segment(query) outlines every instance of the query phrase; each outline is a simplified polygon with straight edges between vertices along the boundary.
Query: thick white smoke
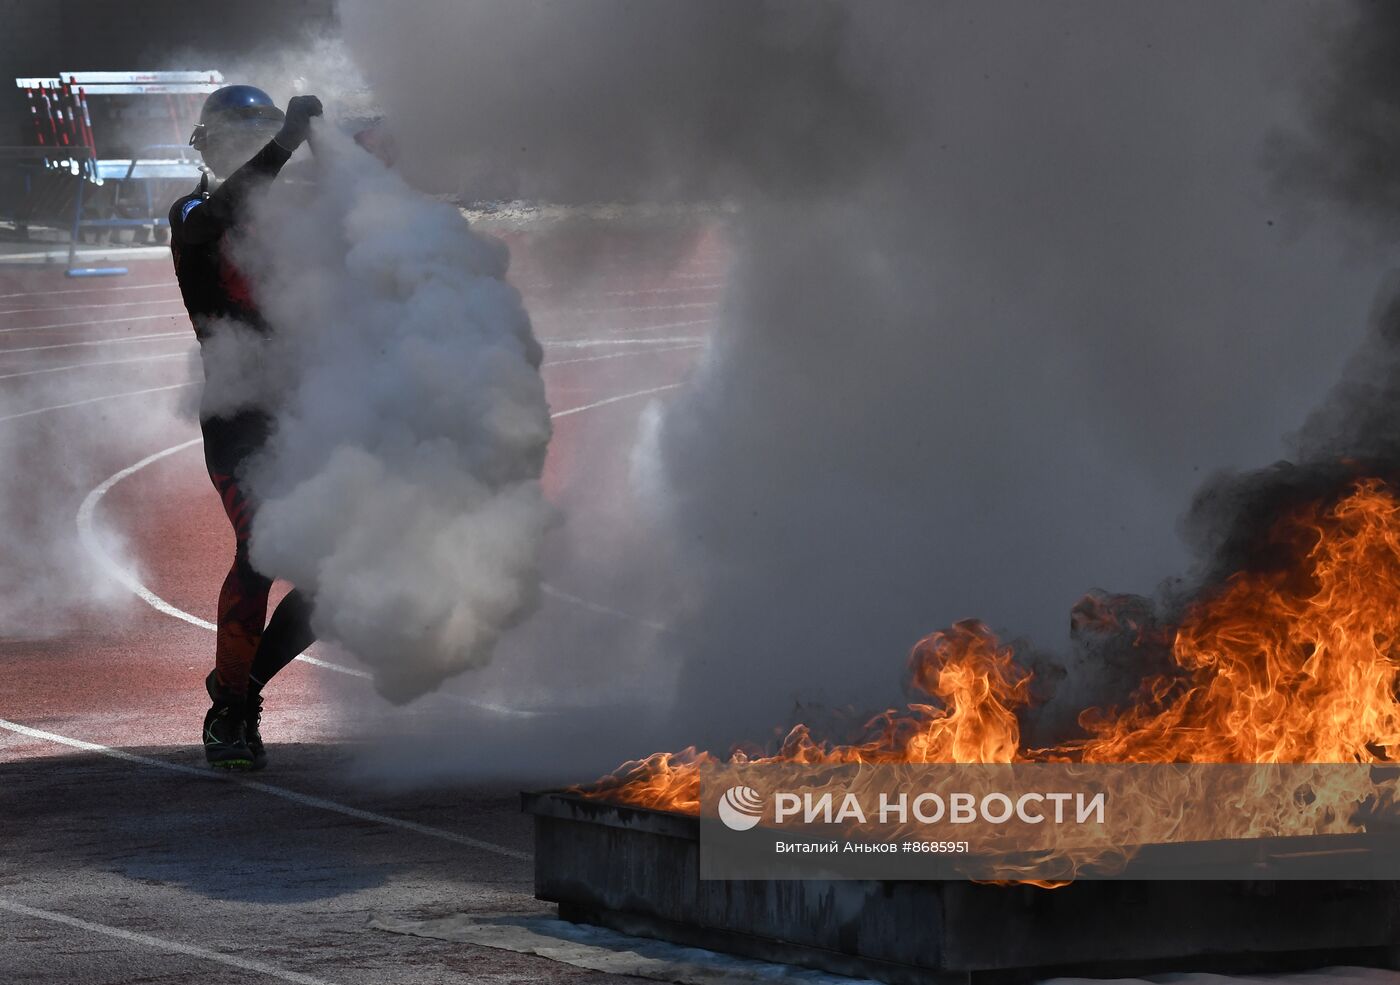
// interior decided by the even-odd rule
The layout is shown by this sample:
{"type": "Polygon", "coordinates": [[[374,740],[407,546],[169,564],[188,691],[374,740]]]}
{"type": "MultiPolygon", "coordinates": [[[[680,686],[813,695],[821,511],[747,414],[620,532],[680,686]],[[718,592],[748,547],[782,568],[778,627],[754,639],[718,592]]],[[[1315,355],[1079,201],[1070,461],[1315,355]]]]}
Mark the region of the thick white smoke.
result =
{"type": "Polygon", "coordinates": [[[206,390],[206,408],[226,411],[243,402],[263,405],[277,418],[275,434],[249,471],[254,494],[262,501],[253,526],[251,558],[258,570],[290,581],[314,597],[313,626],[319,638],[342,645],[370,667],[380,692],[396,702],[415,698],[456,673],[486,663],[501,632],[530,610],[538,590],[537,557],[552,516],[538,482],[551,427],[538,366],[541,352],[517,292],[504,279],[508,259],[503,245],[474,233],[455,208],[419,194],[346,137],[318,125],[314,182],[279,182],[261,204],[239,257],[257,285],[260,306],[277,334],[267,345],[227,327],[212,345],[225,349],[206,390]]]}

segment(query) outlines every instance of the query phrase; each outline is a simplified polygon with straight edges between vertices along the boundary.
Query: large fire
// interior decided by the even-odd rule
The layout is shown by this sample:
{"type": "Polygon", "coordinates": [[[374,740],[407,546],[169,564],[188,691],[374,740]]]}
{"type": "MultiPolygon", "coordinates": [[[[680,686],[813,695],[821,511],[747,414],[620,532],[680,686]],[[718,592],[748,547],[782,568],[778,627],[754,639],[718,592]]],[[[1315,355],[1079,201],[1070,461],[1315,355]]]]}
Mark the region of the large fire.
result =
{"type": "MultiPolygon", "coordinates": [[[[1016,664],[1013,650],[979,622],[963,621],[919,641],[909,660],[910,683],[930,700],[879,714],[866,725],[868,737],[854,744],[820,742],[804,724],[791,729],[775,756],[730,755],[730,763],[1010,763],[1019,762],[1160,763],[1389,763],[1400,740],[1400,704],[1396,695],[1400,658],[1400,498],[1379,479],[1352,482],[1338,497],[1308,504],[1276,519],[1269,540],[1287,560],[1264,571],[1240,571],[1193,601],[1167,633],[1174,670],[1145,679],[1125,709],[1088,709],[1078,717],[1084,736],[1047,748],[1025,748],[1017,715],[1031,704],[1031,673],[1016,664]]],[[[699,767],[721,760],[692,748],[627,763],[584,792],[615,801],[692,814],[699,811],[699,767]]],[[[1115,614],[1096,601],[1099,618],[1112,620],[1115,614]]]]}

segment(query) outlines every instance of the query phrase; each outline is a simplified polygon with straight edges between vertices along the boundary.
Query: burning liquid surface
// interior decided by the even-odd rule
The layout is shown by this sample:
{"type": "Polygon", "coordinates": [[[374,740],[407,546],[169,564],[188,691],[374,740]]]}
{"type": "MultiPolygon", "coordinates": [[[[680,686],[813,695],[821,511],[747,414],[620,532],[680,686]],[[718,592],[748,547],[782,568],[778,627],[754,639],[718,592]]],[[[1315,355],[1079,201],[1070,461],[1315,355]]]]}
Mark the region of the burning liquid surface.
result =
{"type": "MultiPolygon", "coordinates": [[[[909,659],[910,686],[930,699],[883,712],[867,723],[865,740],[847,745],[822,742],[803,724],[791,729],[775,756],[730,755],[731,764],[958,763],[1070,762],[1101,763],[1389,763],[1400,740],[1400,704],[1396,695],[1400,640],[1400,497],[1376,478],[1349,484],[1340,496],[1308,504],[1278,518],[1269,532],[1270,566],[1240,571],[1194,599],[1160,638],[1170,646],[1172,670],[1145,678],[1126,709],[1088,709],[1078,717],[1084,736],[1049,748],[1023,747],[1017,713],[1030,706],[1032,674],[1017,664],[1013,650],[977,621],[963,621],[920,640],[909,659]]],[[[710,753],[691,748],[627,763],[583,792],[610,801],[686,813],[699,811],[699,769],[722,761],[710,753]]],[[[1150,644],[1130,614],[1096,601],[1093,618],[1125,630],[1136,647],[1150,644]]]]}

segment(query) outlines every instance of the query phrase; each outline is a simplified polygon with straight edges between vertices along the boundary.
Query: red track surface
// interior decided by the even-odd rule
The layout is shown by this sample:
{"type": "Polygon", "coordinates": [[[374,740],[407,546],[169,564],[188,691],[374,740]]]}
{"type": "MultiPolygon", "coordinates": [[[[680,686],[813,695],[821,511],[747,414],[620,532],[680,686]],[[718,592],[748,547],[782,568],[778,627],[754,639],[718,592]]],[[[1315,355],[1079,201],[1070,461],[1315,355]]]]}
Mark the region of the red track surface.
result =
{"type": "MultiPolygon", "coordinates": [[[[314,663],[294,662],[270,688],[266,725],[273,764],[252,783],[217,782],[196,744],[214,641],[208,622],[232,553],[232,535],[203,467],[192,408],[200,369],[168,260],[129,261],[125,278],[68,279],[58,267],[0,265],[0,843],[0,980],[68,983],[289,981],[358,983],[505,980],[596,982],[619,980],[527,955],[368,930],[367,913],[409,918],[461,911],[539,913],[530,893],[529,825],[515,807],[516,780],[475,787],[389,789],[356,777],[344,707],[376,708],[367,681],[314,663]],[[79,536],[78,514],[85,501],[106,553],[148,597],[113,579],[79,536]],[[188,444],[109,484],[110,477],[182,442],[188,444]],[[156,596],[179,612],[157,611],[156,596]]],[[[540,613],[566,646],[629,601],[594,597],[582,543],[602,544],[629,527],[628,456],[643,407],[674,392],[692,370],[722,288],[723,249],[718,233],[671,229],[623,233],[595,227],[588,231],[512,234],[513,270],[546,348],[544,375],[556,423],[544,484],[568,518],[570,542],[547,548],[548,593],[540,613]]],[[[432,697],[390,715],[411,723],[429,712],[450,723],[482,682],[468,675],[450,697],[432,697]]],[[[349,658],[318,645],[310,655],[350,667],[349,658]]],[[[487,711],[485,728],[495,733],[511,719],[487,711]]]]}
{"type": "MultiPolygon", "coordinates": [[[[66,497],[48,483],[34,483],[30,508],[58,514],[71,524],[83,491],[147,455],[198,436],[194,423],[171,412],[191,388],[168,390],[31,413],[58,404],[181,384],[194,378],[190,358],[166,358],[193,350],[192,335],[167,261],[136,261],[125,278],[68,279],[56,268],[0,267],[0,377],[0,419],[0,429],[29,429],[43,435],[31,451],[64,445],[70,433],[109,429],[118,438],[126,421],[156,422],[138,444],[118,440],[77,465],[92,483],[71,483],[66,497]],[[17,376],[83,362],[89,367],[17,376]]],[[[718,233],[697,236],[659,264],[642,244],[618,237],[591,244],[586,275],[577,275],[579,245],[539,247],[529,234],[512,235],[513,281],[522,289],[547,352],[544,372],[552,410],[559,412],[686,380],[719,296],[722,259],[718,233]],[[640,341],[618,345],[571,345],[620,338],[640,341]]],[[[133,600],[128,605],[77,612],[74,626],[56,638],[0,641],[0,719],[111,746],[190,743],[201,709],[200,679],[212,660],[212,634],[133,600]]],[[[203,470],[199,444],[144,468],[116,484],[97,506],[96,524],[121,535],[148,589],[185,612],[212,621],[217,593],[231,556],[232,536],[203,470]]],[[[578,526],[592,510],[613,511],[626,494],[624,470],[638,415],[651,398],[643,395],[560,417],[545,473],[546,490],[578,526]]],[[[285,740],[325,741],[334,737],[319,691],[329,672],[298,662],[277,683],[285,740]]],[[[0,757],[10,760],[64,750],[0,731],[0,757]]],[[[587,572],[554,572],[560,589],[587,596],[587,572]]],[[[578,620],[599,618],[580,607],[578,620]]]]}

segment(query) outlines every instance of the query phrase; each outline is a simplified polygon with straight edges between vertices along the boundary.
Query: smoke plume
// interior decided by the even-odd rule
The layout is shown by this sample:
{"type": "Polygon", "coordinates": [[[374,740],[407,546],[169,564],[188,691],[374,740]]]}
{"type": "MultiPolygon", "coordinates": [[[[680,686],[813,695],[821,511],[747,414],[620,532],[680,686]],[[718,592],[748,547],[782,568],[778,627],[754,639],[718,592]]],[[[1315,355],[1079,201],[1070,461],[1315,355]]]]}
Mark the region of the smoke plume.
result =
{"type": "Polygon", "coordinates": [[[1316,17],[1312,6],[1178,4],[990,5],[598,2],[585,4],[422,4],[387,28],[376,4],[343,4],[345,34],[401,140],[443,171],[502,147],[521,191],[578,199],[610,194],[730,197],[740,202],[726,315],[692,389],[661,412],[638,459],[659,488],[658,513],[693,603],[660,658],[680,661],[685,728],[711,723],[717,742],[771,723],[795,693],[866,704],[883,700],[906,646],[928,629],[976,613],[1008,632],[1062,641],[1070,605],[1093,584],[1144,591],[1191,561],[1173,523],[1203,473],[1279,457],[1280,437],[1317,397],[1347,348],[1374,268],[1341,272],[1342,246],[1330,232],[1292,228],[1262,193],[1261,151],[1269,134],[1293,122],[1291,96],[1273,84],[1316,17]],[[443,114],[422,92],[482,93],[443,114]]]}
{"type": "Polygon", "coordinates": [[[1305,126],[1275,135],[1271,142],[1272,169],[1289,194],[1305,193],[1320,207],[1341,208],[1354,221],[1390,242],[1400,216],[1400,179],[1393,165],[1400,153],[1400,128],[1395,122],[1400,111],[1400,69],[1395,60],[1396,45],[1400,40],[1400,12],[1393,5],[1365,0],[1351,0],[1316,20],[1315,43],[1306,62],[1307,80],[1300,90],[1305,113],[1305,126]]]}
{"type": "MultiPolygon", "coordinates": [[[[1359,476],[1372,476],[1400,484],[1400,302],[1400,281],[1393,270],[1378,280],[1365,334],[1302,423],[1287,436],[1288,457],[1263,470],[1220,472],[1197,492],[1182,528],[1199,561],[1199,579],[1210,585],[1234,571],[1268,566],[1276,562],[1279,548],[1268,540],[1274,519],[1298,504],[1337,497],[1359,476]]],[[[1400,77],[1394,57],[1400,49],[1400,12],[1388,5],[1356,0],[1323,24],[1321,52],[1311,62],[1303,116],[1298,125],[1270,136],[1270,169],[1280,189],[1322,214],[1339,213],[1353,237],[1354,255],[1394,260],[1394,236],[1400,219],[1400,184],[1392,164],[1400,150],[1400,77]]]]}
{"type": "MultiPolygon", "coordinates": [[[[633,557],[635,567],[676,578],[684,605],[656,657],[656,671],[677,670],[672,743],[762,734],[797,697],[876,707],[886,702],[909,644],[929,630],[971,615],[1064,651],[1069,610],[1092,585],[1151,595],[1172,571],[1206,577],[1224,536],[1202,507],[1177,524],[1204,476],[1270,463],[1291,451],[1284,438],[1324,396],[1357,342],[1384,258],[1355,252],[1354,236],[1325,212],[1308,217],[1273,179],[1299,161],[1277,134],[1311,132],[1297,96],[1319,27],[1343,37],[1347,10],[1309,2],[1153,3],[731,2],[428,2],[401,9],[348,0],[340,8],[345,38],[383,105],[415,181],[468,194],[481,186],[575,202],[614,197],[733,201],[732,265],[722,319],[690,389],[651,412],[634,457],[652,497],[662,555],[633,557]]],[[[1083,646],[1068,659],[1092,678],[1107,657],[1083,646]]],[[[635,570],[596,573],[625,586],[635,570]]],[[[1201,499],[1231,499],[1220,480],[1201,499]]]]}
{"type": "Polygon", "coordinates": [[[456,209],[415,192],[347,137],[320,126],[315,136],[315,181],[278,183],[259,208],[239,261],[258,284],[260,305],[277,332],[270,346],[225,329],[213,344],[230,349],[212,362],[205,396],[227,411],[246,401],[272,409],[278,422],[273,438],[250,469],[253,492],[262,501],[253,526],[250,558],[259,570],[291,581],[314,597],[313,626],[319,637],[345,647],[371,668],[379,692],[401,702],[431,690],[449,676],[486,663],[501,632],[529,611],[538,589],[538,553],[552,515],[537,484],[551,427],[538,367],[541,354],[517,292],[504,281],[508,257],[502,244],[473,233],[456,209]]]}

